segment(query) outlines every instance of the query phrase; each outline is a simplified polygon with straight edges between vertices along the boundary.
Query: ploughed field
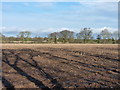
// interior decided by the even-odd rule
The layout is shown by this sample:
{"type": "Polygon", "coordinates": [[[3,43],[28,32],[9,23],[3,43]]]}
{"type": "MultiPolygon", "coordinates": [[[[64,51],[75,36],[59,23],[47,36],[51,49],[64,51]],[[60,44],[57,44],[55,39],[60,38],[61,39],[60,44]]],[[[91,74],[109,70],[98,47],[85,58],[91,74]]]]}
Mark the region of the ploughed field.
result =
{"type": "Polygon", "coordinates": [[[24,88],[50,88],[54,89],[61,88],[96,88],[94,87],[101,88],[110,88],[119,87],[120,85],[118,79],[118,74],[120,74],[118,66],[118,64],[120,61],[118,58],[118,45],[111,45],[109,44],[105,45],[101,45],[93,44],[95,45],[85,44],[86,45],[80,44],[3,44],[2,47],[2,64],[3,74],[2,79],[3,87],[24,88]]]}

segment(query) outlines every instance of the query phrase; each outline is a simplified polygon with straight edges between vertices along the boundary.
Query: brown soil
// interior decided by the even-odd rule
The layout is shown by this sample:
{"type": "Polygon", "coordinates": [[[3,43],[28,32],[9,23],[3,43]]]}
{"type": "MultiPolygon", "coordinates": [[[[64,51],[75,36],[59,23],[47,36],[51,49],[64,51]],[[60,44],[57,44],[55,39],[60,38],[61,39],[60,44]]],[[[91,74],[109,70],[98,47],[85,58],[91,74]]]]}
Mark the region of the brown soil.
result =
{"type": "Polygon", "coordinates": [[[119,87],[120,85],[118,80],[118,76],[120,68],[118,68],[118,64],[120,61],[118,58],[118,45],[93,45],[85,44],[87,45],[71,44],[65,44],[67,45],[61,44],[35,44],[28,44],[30,45],[24,44],[5,44],[3,45],[2,46],[2,54],[3,77],[2,81],[3,83],[3,87],[24,88],[50,88],[54,89],[63,88],[110,88],[119,87]]]}

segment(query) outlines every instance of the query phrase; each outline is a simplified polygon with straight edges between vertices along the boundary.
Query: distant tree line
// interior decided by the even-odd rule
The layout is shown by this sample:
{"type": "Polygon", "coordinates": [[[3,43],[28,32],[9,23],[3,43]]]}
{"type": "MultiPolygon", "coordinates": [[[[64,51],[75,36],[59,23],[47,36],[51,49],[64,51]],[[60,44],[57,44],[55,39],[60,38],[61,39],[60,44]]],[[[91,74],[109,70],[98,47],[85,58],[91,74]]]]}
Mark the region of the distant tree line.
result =
{"type": "Polygon", "coordinates": [[[104,44],[114,44],[118,43],[118,42],[120,39],[118,37],[118,31],[114,31],[112,34],[108,29],[103,29],[96,37],[94,36],[91,28],[82,28],[79,33],[75,34],[75,32],[69,30],[65,30],[58,32],[53,32],[48,35],[48,37],[31,37],[31,32],[29,31],[25,31],[19,32],[17,36],[15,37],[8,37],[0,33],[0,39],[2,43],[56,43],[54,44],[61,43],[85,43],[83,44],[87,43],[98,44],[96,43],[101,44],[99,43],[104,44]]]}

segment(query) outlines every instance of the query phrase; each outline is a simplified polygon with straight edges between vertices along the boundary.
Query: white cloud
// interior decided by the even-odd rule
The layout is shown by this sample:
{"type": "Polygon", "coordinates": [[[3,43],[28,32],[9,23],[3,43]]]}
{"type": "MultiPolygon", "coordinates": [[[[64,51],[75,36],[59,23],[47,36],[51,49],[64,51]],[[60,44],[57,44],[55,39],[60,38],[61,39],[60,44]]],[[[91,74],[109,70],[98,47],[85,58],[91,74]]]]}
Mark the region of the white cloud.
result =
{"type": "Polygon", "coordinates": [[[54,6],[54,3],[52,2],[40,2],[42,3],[38,3],[36,6],[36,7],[45,8],[49,8],[54,6]]]}
{"type": "MultiPolygon", "coordinates": [[[[46,35],[44,34],[48,35],[50,33],[55,32],[59,32],[63,30],[67,30],[74,31],[76,33],[80,32],[81,28],[64,28],[66,27],[60,28],[45,28],[37,29],[33,28],[29,29],[31,28],[27,28],[13,27],[0,27],[0,30],[2,30],[3,34],[11,36],[14,36],[18,34],[19,32],[24,31],[31,31],[33,36],[37,36],[35,35],[40,36],[43,34],[46,35]]],[[[119,30],[118,29],[109,27],[103,27],[101,28],[91,28],[93,32],[93,33],[97,34],[101,32],[102,30],[107,29],[112,33],[115,31],[119,30]]]]}
{"type": "Polygon", "coordinates": [[[104,27],[100,28],[95,28],[91,29],[93,30],[93,33],[99,33],[103,30],[106,29],[110,32],[113,33],[114,31],[118,31],[118,29],[109,27],[104,27]]]}
{"type": "Polygon", "coordinates": [[[29,6],[29,3],[26,2],[22,4],[25,6],[29,6]]]}
{"type": "Polygon", "coordinates": [[[16,31],[17,29],[17,27],[8,27],[2,26],[4,27],[0,27],[0,31],[1,30],[4,32],[16,31]]]}
{"type": "Polygon", "coordinates": [[[40,3],[40,6],[45,7],[49,7],[54,6],[54,3],[50,2],[46,2],[48,3],[40,3]]]}
{"type": "Polygon", "coordinates": [[[94,8],[94,10],[102,10],[111,12],[119,10],[118,9],[118,3],[112,2],[80,2],[80,4],[84,5],[90,8],[94,8]]]}
{"type": "Polygon", "coordinates": [[[78,0],[76,1],[85,2],[118,2],[120,0],[78,0]]]}
{"type": "Polygon", "coordinates": [[[2,0],[2,2],[118,2],[120,0],[2,0]]]}

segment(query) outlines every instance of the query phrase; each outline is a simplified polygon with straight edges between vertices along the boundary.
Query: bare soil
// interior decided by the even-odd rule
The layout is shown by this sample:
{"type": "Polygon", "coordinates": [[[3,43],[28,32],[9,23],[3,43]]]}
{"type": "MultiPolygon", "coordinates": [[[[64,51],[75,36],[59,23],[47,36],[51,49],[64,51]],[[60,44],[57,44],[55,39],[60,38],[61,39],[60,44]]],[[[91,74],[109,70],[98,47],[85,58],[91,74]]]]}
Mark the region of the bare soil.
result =
{"type": "Polygon", "coordinates": [[[86,45],[80,44],[3,44],[2,47],[2,66],[3,74],[2,78],[3,87],[22,88],[52,88],[50,89],[67,88],[110,88],[119,87],[120,85],[118,79],[118,77],[120,73],[119,69],[118,64],[120,61],[118,58],[118,45],[109,45],[111,44],[103,45],[97,45],[84,44],[86,45]]]}

